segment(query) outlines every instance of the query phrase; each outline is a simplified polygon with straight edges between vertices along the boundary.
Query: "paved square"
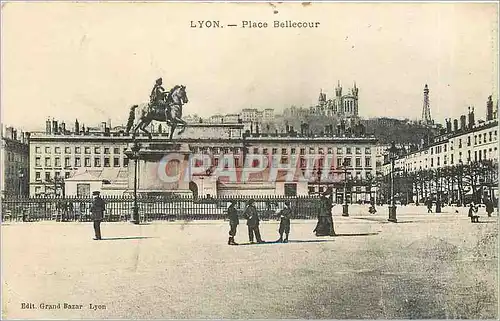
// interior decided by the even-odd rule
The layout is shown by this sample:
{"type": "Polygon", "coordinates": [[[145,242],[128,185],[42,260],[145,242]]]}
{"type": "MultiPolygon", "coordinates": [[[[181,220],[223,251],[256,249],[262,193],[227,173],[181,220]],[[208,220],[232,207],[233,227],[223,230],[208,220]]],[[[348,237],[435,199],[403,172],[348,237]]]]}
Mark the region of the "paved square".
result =
{"type": "MultiPolygon", "coordinates": [[[[464,212],[436,214],[411,213],[411,209],[401,210],[398,224],[386,223],[386,209],[379,209],[378,215],[341,217],[336,213],[334,217],[337,237],[315,237],[312,233],[316,221],[292,221],[291,243],[227,246],[228,223],[220,221],[159,222],[138,226],[127,223],[102,223],[104,241],[93,241],[92,223],[39,222],[35,223],[7,223],[2,226],[2,243],[3,318],[164,318],[400,318],[497,318],[498,287],[497,270],[497,214],[490,218],[482,216],[480,224],[471,224],[464,212]],[[30,303],[37,309],[26,309],[30,303]]],[[[278,221],[261,222],[261,230],[265,241],[277,240],[278,221]]],[[[245,221],[241,221],[236,239],[240,243],[248,243],[245,221]]]]}

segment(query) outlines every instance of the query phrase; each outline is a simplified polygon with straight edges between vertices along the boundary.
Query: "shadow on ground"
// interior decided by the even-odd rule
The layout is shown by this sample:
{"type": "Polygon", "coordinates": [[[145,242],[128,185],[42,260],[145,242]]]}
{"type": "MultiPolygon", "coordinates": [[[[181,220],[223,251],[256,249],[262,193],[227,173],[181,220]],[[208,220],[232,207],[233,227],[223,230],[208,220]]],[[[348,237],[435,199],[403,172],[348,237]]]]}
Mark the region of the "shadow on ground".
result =
{"type": "Polygon", "coordinates": [[[133,236],[131,237],[108,237],[100,239],[102,240],[123,240],[140,239],[146,239],[155,238],[153,237],[145,237],[137,236],[133,236]]]}

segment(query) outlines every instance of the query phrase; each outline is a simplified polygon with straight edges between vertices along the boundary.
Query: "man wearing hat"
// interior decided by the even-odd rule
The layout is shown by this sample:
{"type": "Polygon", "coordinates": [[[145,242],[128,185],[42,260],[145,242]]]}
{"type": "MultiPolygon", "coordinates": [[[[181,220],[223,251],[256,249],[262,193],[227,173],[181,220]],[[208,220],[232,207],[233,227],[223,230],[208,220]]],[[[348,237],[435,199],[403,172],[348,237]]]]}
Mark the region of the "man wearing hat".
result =
{"type": "Polygon", "coordinates": [[[104,200],[100,197],[100,192],[95,190],[92,194],[94,197],[90,210],[92,214],[94,225],[95,236],[94,240],[101,240],[101,234],[100,225],[103,218],[103,213],[105,209],[105,204],[104,200]]]}
{"type": "Polygon", "coordinates": [[[290,203],[289,201],[285,201],[285,207],[281,210],[280,215],[279,235],[280,235],[278,242],[288,243],[288,239],[290,230],[290,221],[292,214],[292,212],[290,208],[290,203]],[[285,232],[285,239],[283,239],[283,235],[285,232]]]}
{"type": "Polygon", "coordinates": [[[244,216],[247,220],[247,222],[249,238],[250,243],[253,243],[254,235],[255,233],[255,237],[258,243],[265,243],[261,238],[260,232],[259,229],[259,220],[258,213],[254,205],[254,200],[250,199],[247,204],[247,206],[244,213],[244,216]]]}
{"type": "Polygon", "coordinates": [[[235,201],[231,201],[229,206],[228,209],[228,216],[230,227],[228,245],[238,245],[234,240],[237,231],[237,227],[239,223],[238,213],[236,207],[235,208],[236,203],[235,201]]]}

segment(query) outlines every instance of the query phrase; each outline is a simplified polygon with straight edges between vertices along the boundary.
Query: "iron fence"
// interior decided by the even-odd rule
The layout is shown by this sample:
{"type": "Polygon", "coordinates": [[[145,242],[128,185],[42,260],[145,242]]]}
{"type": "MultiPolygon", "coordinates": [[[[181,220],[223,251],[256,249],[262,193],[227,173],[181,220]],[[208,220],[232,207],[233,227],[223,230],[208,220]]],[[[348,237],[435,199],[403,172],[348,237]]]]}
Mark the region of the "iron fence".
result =
{"type": "MultiPolygon", "coordinates": [[[[283,209],[285,200],[290,202],[294,219],[311,219],[316,218],[320,209],[320,201],[318,197],[310,196],[287,197],[281,196],[243,196],[208,198],[195,198],[183,196],[153,197],[138,197],[137,202],[141,221],[210,220],[227,219],[227,209],[230,202],[235,201],[239,216],[243,218],[244,209],[248,200],[253,199],[260,218],[264,220],[279,219],[279,210],[283,209]]],[[[42,198],[38,197],[32,198],[6,197],[1,200],[2,221],[22,221],[26,222],[46,220],[65,221],[92,221],[92,216],[90,210],[93,198],[87,197],[42,198]]],[[[134,200],[132,196],[103,197],[106,203],[106,209],[104,213],[104,221],[113,222],[130,220],[133,212],[134,200]]]]}

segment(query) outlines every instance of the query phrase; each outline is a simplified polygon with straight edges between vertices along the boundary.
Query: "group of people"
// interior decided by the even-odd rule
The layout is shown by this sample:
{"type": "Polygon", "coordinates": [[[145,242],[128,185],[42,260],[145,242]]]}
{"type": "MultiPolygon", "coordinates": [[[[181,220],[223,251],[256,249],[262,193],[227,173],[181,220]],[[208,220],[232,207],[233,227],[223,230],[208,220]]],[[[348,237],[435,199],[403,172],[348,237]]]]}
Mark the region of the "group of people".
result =
{"type": "MultiPolygon", "coordinates": [[[[318,222],[313,232],[317,236],[335,236],[332,214],[332,210],[333,204],[326,191],[320,198],[320,205],[321,207],[318,216],[318,222]]],[[[254,235],[256,241],[258,244],[265,243],[261,236],[259,226],[260,219],[256,208],[254,204],[255,200],[251,199],[247,201],[243,214],[243,218],[247,220],[249,242],[254,244],[254,235]]],[[[291,223],[291,219],[293,211],[290,205],[290,201],[285,201],[283,209],[278,212],[280,222],[278,230],[279,236],[277,243],[288,243],[291,223]]],[[[229,233],[228,245],[239,245],[234,241],[239,223],[238,209],[236,208],[237,202],[235,201],[231,201],[228,208],[228,216],[230,228],[229,233]]]]}

